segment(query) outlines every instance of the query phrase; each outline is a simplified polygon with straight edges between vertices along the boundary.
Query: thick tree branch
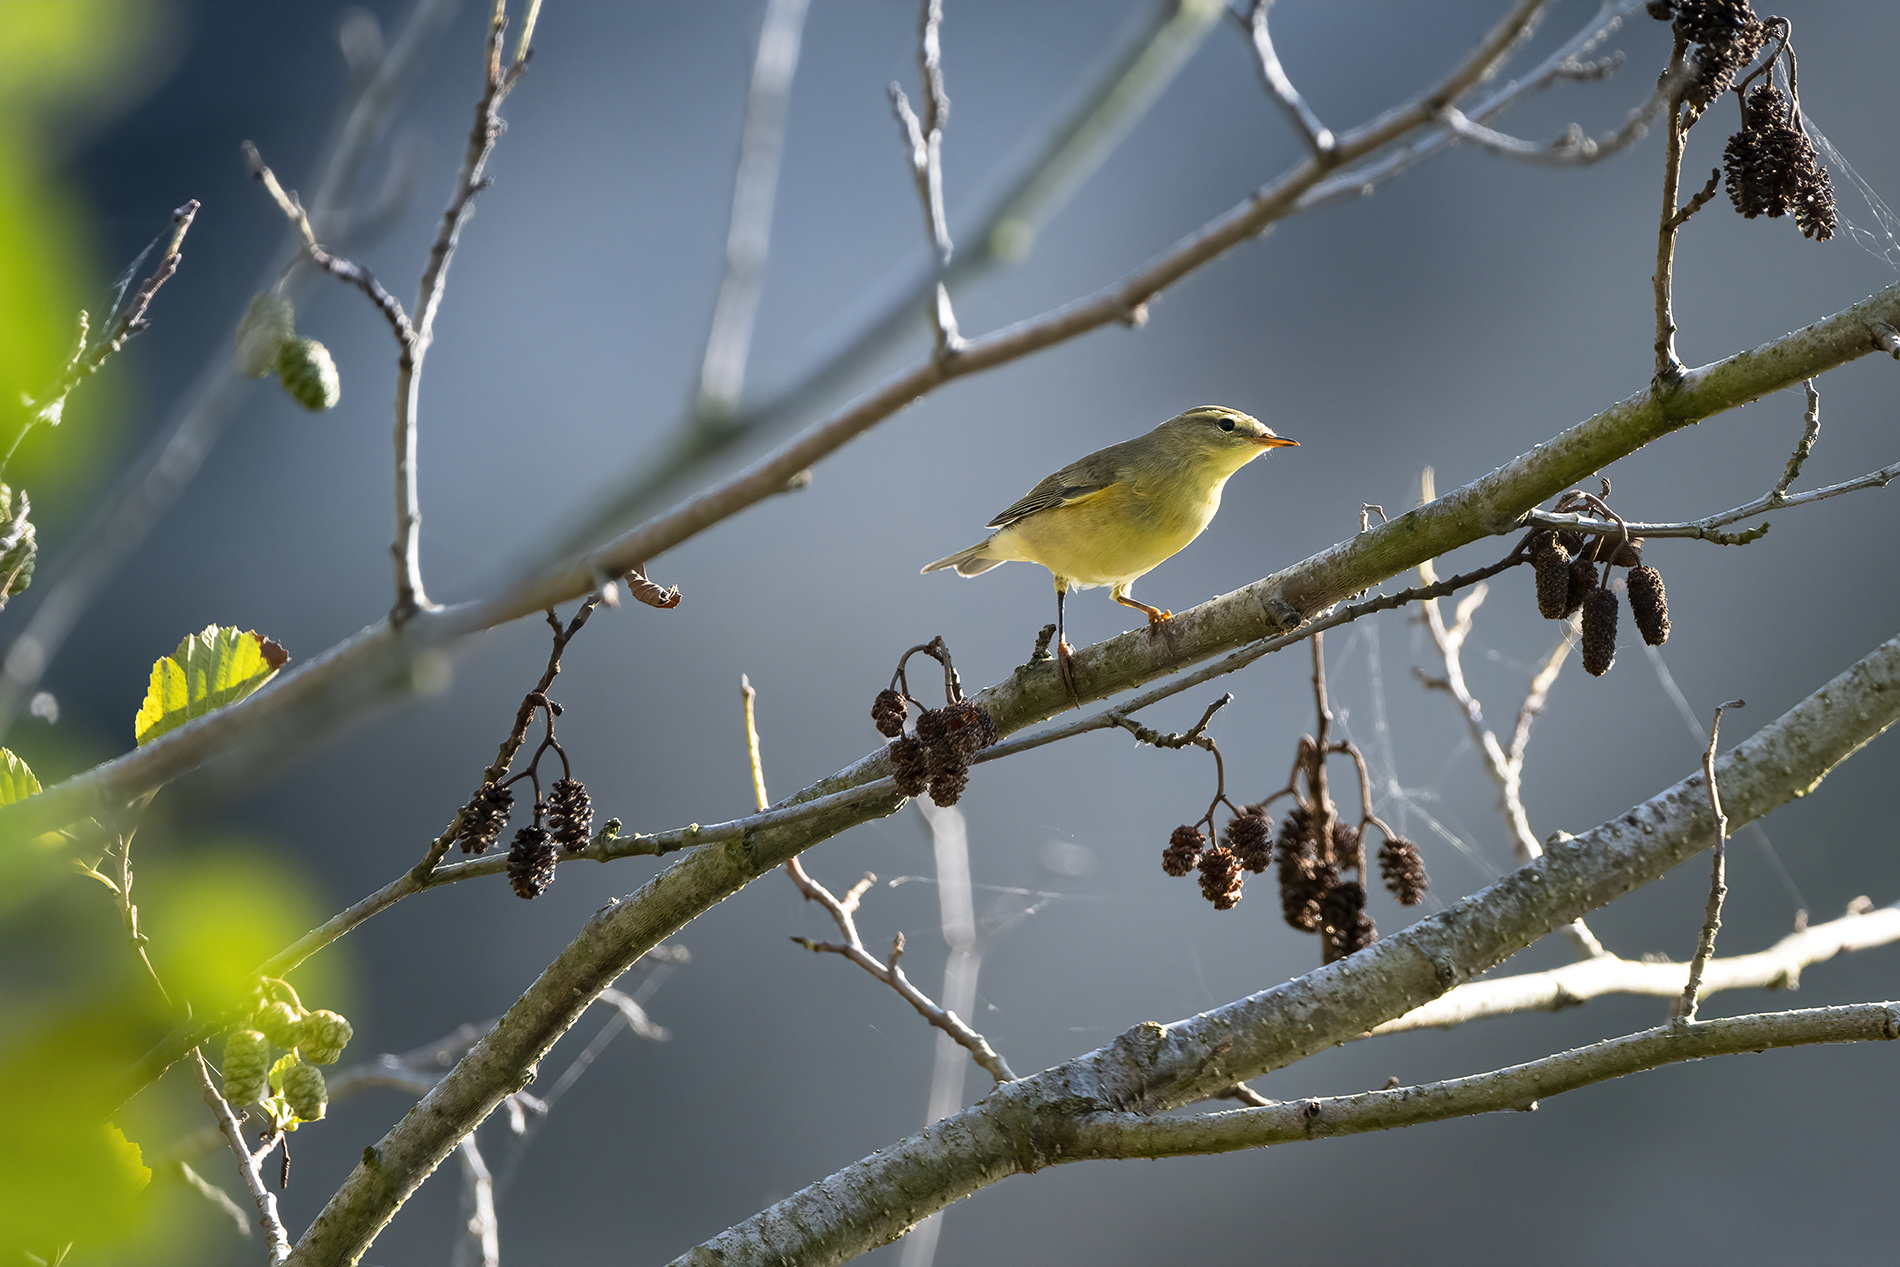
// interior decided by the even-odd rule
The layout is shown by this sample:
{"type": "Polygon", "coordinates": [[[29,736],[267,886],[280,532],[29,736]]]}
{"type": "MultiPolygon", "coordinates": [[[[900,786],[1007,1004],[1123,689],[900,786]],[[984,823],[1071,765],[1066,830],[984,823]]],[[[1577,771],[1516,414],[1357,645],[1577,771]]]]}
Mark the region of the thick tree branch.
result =
{"type": "MultiPolygon", "coordinates": [[[[1150,1117],[1133,1114],[1102,1114],[1077,1120],[1067,1130],[1054,1132],[1060,1152],[1051,1161],[1202,1155],[1409,1126],[1490,1112],[1535,1110],[1540,1099],[1670,1063],[1791,1046],[1900,1039],[1900,1003],[1884,1002],[1732,1017],[1689,1025],[1666,1025],[1496,1071],[1422,1085],[1329,1098],[1303,1100],[1201,1116],[1150,1117]]],[[[747,1256],[727,1254],[723,1261],[731,1265],[751,1261],[747,1256]]]]}

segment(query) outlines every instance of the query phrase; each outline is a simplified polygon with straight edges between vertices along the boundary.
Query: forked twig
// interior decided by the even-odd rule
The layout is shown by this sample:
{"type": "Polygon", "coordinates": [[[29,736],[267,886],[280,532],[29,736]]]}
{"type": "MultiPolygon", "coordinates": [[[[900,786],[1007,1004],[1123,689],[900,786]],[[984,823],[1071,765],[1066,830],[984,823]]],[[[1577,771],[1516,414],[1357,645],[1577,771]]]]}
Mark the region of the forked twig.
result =
{"type": "Polygon", "coordinates": [[[199,1077],[202,1098],[211,1109],[226,1140],[238,1161],[240,1174],[257,1207],[260,1227],[264,1230],[268,1262],[276,1264],[286,1261],[290,1254],[290,1240],[278,1211],[276,1198],[263,1179],[258,1156],[253,1154],[244,1140],[241,1125],[233,1109],[218,1090],[201,1050],[194,1047],[191,1053],[199,1077]]]}
{"type": "Polygon", "coordinates": [[[1698,1003],[1698,995],[1707,963],[1713,954],[1716,937],[1721,925],[1721,910],[1727,891],[1725,876],[1725,850],[1728,820],[1721,804],[1714,766],[1721,718],[1725,710],[1744,708],[1745,702],[1737,698],[1717,706],[1712,717],[1709,740],[1702,757],[1702,764],[1713,823],[1714,837],[1710,891],[1696,953],[1689,966],[1687,982],[1678,1009],[1679,1018],[1685,1022],[1694,1022],[1698,1003]]]}

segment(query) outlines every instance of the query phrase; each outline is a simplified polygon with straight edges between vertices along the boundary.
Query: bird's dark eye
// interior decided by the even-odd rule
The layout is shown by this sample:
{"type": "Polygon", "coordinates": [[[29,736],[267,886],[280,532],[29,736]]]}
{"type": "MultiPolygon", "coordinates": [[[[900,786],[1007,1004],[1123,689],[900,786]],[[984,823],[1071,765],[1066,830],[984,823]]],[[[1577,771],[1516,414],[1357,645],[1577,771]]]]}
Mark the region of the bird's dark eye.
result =
{"type": "Polygon", "coordinates": [[[1234,420],[1230,418],[1223,418],[1220,422],[1220,428],[1224,431],[1230,432],[1234,430],[1235,426],[1234,420]]]}

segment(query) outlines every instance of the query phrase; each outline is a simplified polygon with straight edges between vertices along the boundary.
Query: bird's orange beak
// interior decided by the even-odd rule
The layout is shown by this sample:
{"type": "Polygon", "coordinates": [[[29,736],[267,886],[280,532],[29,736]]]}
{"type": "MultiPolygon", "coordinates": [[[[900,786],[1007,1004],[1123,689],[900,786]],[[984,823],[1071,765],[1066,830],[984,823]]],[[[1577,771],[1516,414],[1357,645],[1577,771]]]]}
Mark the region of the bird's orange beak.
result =
{"type": "Polygon", "coordinates": [[[1290,438],[1275,436],[1257,438],[1257,442],[1263,447],[1271,447],[1298,446],[1299,442],[1290,438]]]}

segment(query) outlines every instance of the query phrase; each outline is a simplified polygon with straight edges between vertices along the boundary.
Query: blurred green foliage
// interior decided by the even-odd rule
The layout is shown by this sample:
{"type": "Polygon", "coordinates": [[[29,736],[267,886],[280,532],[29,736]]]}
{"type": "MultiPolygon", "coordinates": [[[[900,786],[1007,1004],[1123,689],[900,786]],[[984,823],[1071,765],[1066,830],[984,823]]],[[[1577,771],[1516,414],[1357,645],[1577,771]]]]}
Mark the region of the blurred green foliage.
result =
{"type": "MultiPolygon", "coordinates": [[[[153,0],[6,0],[0,27],[0,446],[10,443],[25,415],[21,399],[45,392],[74,346],[80,309],[104,307],[84,200],[55,170],[58,143],[76,119],[99,117],[105,104],[121,101],[127,84],[142,80],[135,70],[168,16],[167,8],[153,0]]],[[[29,442],[17,458],[15,483],[62,482],[86,466],[99,423],[109,410],[96,382],[75,393],[62,429],[29,442]]],[[[170,208],[155,209],[155,226],[170,208]]],[[[95,329],[105,313],[94,310],[95,329]]]]}
{"type": "MultiPolygon", "coordinates": [[[[111,834],[95,831],[77,843],[54,836],[0,854],[0,1263],[184,1263],[204,1260],[204,1235],[231,1236],[229,1224],[179,1180],[172,1147],[211,1120],[187,1063],[123,1106],[128,1071],[157,1040],[186,1018],[242,1008],[254,996],[256,967],[321,918],[310,879],[260,842],[202,843],[173,830],[159,805],[135,838],[133,893],[151,971],[128,936],[115,859],[99,857],[111,834]]],[[[171,14],[158,0],[6,0],[0,7],[0,449],[11,441],[26,414],[22,401],[46,391],[73,347],[79,310],[90,307],[96,333],[106,317],[102,280],[119,266],[99,267],[85,201],[57,168],[77,129],[123,106],[151,80],[171,14]]],[[[52,482],[96,466],[96,423],[110,412],[97,378],[75,392],[62,427],[36,433],[19,456],[17,483],[52,482]]],[[[316,999],[342,1006],[332,960],[300,971],[296,983],[316,999]]],[[[197,1156],[196,1168],[248,1206],[227,1156],[197,1156]]],[[[154,208],[155,232],[171,208],[154,208]]]]}

